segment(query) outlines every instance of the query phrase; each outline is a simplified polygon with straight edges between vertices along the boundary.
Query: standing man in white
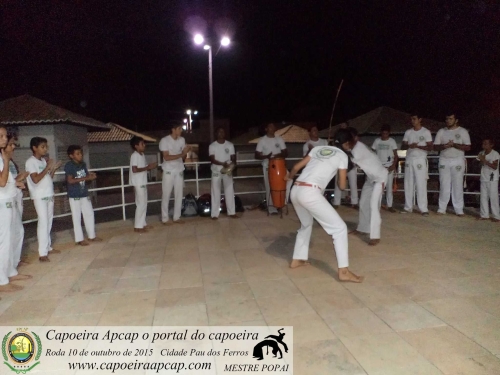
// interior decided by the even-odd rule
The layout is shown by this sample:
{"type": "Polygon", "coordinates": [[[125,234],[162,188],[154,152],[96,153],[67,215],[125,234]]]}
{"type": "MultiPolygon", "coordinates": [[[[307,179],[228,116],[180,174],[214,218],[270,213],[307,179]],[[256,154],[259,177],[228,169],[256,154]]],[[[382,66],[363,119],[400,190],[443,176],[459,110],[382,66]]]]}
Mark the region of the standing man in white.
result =
{"type": "Polygon", "coordinates": [[[493,139],[484,139],[482,145],[483,149],[480,153],[477,159],[482,163],[480,182],[480,220],[487,220],[490,218],[489,209],[490,204],[492,216],[491,221],[496,222],[500,222],[499,194],[498,192],[499,178],[499,163],[500,155],[497,151],[493,150],[494,144],[493,139]]]}
{"type": "Polygon", "coordinates": [[[295,165],[285,179],[291,182],[298,171],[304,168],[294,186],[291,193],[291,198],[293,205],[301,224],[297,234],[292,261],[289,268],[295,268],[308,265],[308,256],[309,246],[313,225],[315,219],[332,238],[337,259],[339,280],[359,283],[363,281],[363,277],[358,276],[349,271],[347,226],[332,206],[326,200],[323,194],[324,190],[330,181],[338,172],[339,176],[339,186],[344,189],[346,185],[346,171],[348,163],[348,157],[343,151],[336,147],[328,146],[317,146],[312,149],[304,159],[295,165]]]}
{"type": "Polygon", "coordinates": [[[421,122],[422,118],[417,115],[411,115],[412,128],[406,131],[403,138],[402,150],[407,150],[405,165],[404,185],[405,197],[405,201],[404,210],[400,213],[412,213],[414,205],[415,187],[417,196],[417,204],[421,214],[426,217],[429,215],[428,210],[427,185],[428,175],[428,168],[427,155],[428,151],[432,151],[433,147],[432,136],[429,130],[422,126],[421,122]]]}
{"type": "MultiPolygon", "coordinates": [[[[263,171],[266,194],[266,198],[268,206],[268,212],[271,214],[278,214],[277,209],[273,205],[272,199],[270,193],[270,189],[268,171],[269,159],[278,157],[285,158],[289,155],[283,138],[279,136],[275,136],[276,129],[274,124],[270,123],[265,127],[266,133],[259,141],[256,148],[255,159],[262,160],[263,171]]],[[[288,198],[292,181],[287,182],[286,197],[286,202],[288,202],[288,198]]]]}
{"type": "Polygon", "coordinates": [[[38,217],[37,232],[39,257],[39,261],[44,262],[49,262],[49,253],[60,253],[60,251],[52,248],[50,232],[51,232],[54,209],[54,194],[53,177],[56,171],[61,165],[60,161],[56,163],[50,158],[47,162],[44,157],[47,155],[48,151],[47,139],[39,137],[35,137],[30,140],[30,145],[33,155],[26,161],[25,170],[31,174],[27,179],[30,195],[35,207],[38,217]]]}
{"type": "MultiPolygon", "coordinates": [[[[348,185],[350,190],[350,201],[352,208],[358,208],[359,198],[357,183],[358,174],[358,168],[350,159],[349,161],[347,176],[348,185]]],[[[336,178],[335,182],[334,193],[334,201],[333,203],[334,207],[339,207],[341,203],[342,191],[339,187],[336,178]]],[[[356,141],[358,140],[358,133],[356,129],[352,127],[347,127],[346,123],[340,124],[340,129],[348,129],[356,141]]]]}
{"type": "MultiPolygon", "coordinates": [[[[357,229],[351,233],[355,234],[364,233],[369,233],[370,237],[369,245],[374,246],[380,243],[381,233],[381,221],[380,208],[382,195],[385,183],[387,179],[388,171],[382,164],[377,155],[373,152],[364,144],[351,137],[349,141],[345,141],[341,145],[344,151],[350,151],[352,156],[352,161],[360,167],[365,173],[367,177],[362,189],[360,201],[359,223],[357,229]]],[[[347,138],[345,134],[350,132],[347,130],[340,130],[335,139],[343,140],[347,138]]]]}
{"type": "Polygon", "coordinates": [[[391,130],[389,125],[385,124],[381,128],[381,136],[374,141],[372,148],[376,153],[383,165],[388,171],[388,176],[385,184],[387,208],[392,213],[398,212],[392,207],[393,203],[393,193],[392,189],[393,187],[394,171],[396,170],[398,161],[397,148],[398,148],[395,139],[389,136],[391,130]]]}
{"type": "Polygon", "coordinates": [[[444,215],[451,196],[455,214],[460,217],[464,217],[464,197],[463,190],[465,169],[466,163],[465,156],[465,152],[470,150],[471,146],[470,136],[467,130],[459,126],[458,121],[454,114],[446,116],[446,128],[440,129],[435,138],[434,145],[435,151],[440,151],[439,166],[440,194],[439,192],[439,208],[437,213],[444,215]]]}
{"type": "Polygon", "coordinates": [[[309,131],[309,135],[310,139],[304,144],[303,149],[303,156],[305,157],[309,152],[313,148],[317,146],[326,146],[328,145],[328,141],[324,139],[319,138],[319,133],[318,129],[316,125],[315,125],[311,127],[309,131]]]}
{"type": "Polygon", "coordinates": [[[220,211],[221,189],[221,184],[223,182],[226,207],[228,217],[233,218],[238,218],[235,211],[235,203],[233,181],[231,172],[223,174],[221,173],[222,167],[227,168],[231,164],[236,165],[236,157],[234,145],[225,139],[225,132],[224,128],[220,127],[216,130],[216,140],[209,147],[209,155],[212,163],[211,168],[212,172],[211,187],[211,218],[214,220],[218,219],[220,211]]]}
{"type": "Polygon", "coordinates": [[[191,147],[186,146],[185,139],[181,136],[182,132],[182,124],[176,124],[171,126],[171,134],[161,139],[159,148],[162,153],[163,159],[162,168],[163,172],[162,185],[162,202],[161,207],[162,223],[165,225],[171,225],[172,221],[169,221],[169,201],[173,188],[174,192],[174,208],[173,223],[184,224],[184,221],[180,219],[181,215],[183,193],[184,175],[184,161],[191,147]]]}
{"type": "Polygon", "coordinates": [[[144,153],[146,146],[143,138],[135,136],[130,141],[131,146],[134,151],[130,158],[129,179],[129,184],[134,187],[136,208],[134,224],[134,232],[143,233],[147,232],[151,227],[147,225],[146,218],[148,197],[147,186],[147,171],[157,168],[157,163],[147,164],[144,153]]]}

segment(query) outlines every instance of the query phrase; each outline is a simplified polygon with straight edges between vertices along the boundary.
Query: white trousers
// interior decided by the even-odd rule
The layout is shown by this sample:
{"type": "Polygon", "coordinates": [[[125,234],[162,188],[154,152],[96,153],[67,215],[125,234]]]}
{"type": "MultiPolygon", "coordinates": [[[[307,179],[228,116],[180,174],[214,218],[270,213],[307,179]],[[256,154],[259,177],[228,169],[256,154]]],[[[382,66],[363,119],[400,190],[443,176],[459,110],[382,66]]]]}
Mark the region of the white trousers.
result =
{"type": "Polygon", "coordinates": [[[54,198],[52,195],[51,197],[41,198],[35,198],[33,201],[38,217],[37,232],[39,257],[46,256],[51,249],[51,239],[50,234],[52,226],[53,217],[54,211],[54,198]]]}
{"type": "Polygon", "coordinates": [[[15,198],[14,204],[15,208],[13,211],[12,226],[12,239],[11,237],[12,244],[13,264],[14,268],[17,268],[21,258],[24,236],[24,227],[22,222],[23,208],[23,194],[21,190],[19,190],[15,198]]]}
{"type": "Polygon", "coordinates": [[[8,278],[17,275],[17,272],[13,266],[12,237],[12,221],[15,207],[14,198],[10,199],[4,199],[0,200],[0,285],[6,285],[10,282],[8,278]]]}
{"type": "MultiPolygon", "coordinates": [[[[144,228],[147,224],[146,223],[146,219],[148,196],[147,185],[142,185],[140,186],[134,186],[135,198],[136,209],[135,213],[134,228],[136,229],[140,229],[144,228]]],[[[167,210],[168,212],[168,207],[167,210]]]]}
{"type": "Polygon", "coordinates": [[[173,220],[176,221],[180,219],[181,215],[183,192],[184,182],[183,171],[163,171],[162,190],[162,202],[161,206],[162,222],[166,223],[169,219],[169,203],[172,190],[174,190],[174,211],[173,220]]]}
{"type": "Polygon", "coordinates": [[[388,208],[392,207],[393,203],[393,193],[392,188],[393,190],[394,171],[388,173],[388,175],[387,179],[385,183],[385,193],[387,206],[388,208]]]}
{"type": "MultiPolygon", "coordinates": [[[[268,207],[268,212],[271,213],[276,213],[277,209],[273,206],[272,207],[273,203],[272,198],[270,192],[270,188],[268,172],[268,168],[267,166],[263,167],[264,182],[265,186],[267,203],[268,207]]],[[[293,181],[292,180],[288,181],[287,180],[286,189],[285,204],[287,204],[289,200],[291,187],[292,187],[293,181]]]]}
{"type": "MultiPolygon", "coordinates": [[[[358,205],[359,200],[358,196],[357,179],[357,168],[354,168],[347,172],[347,177],[350,191],[351,201],[351,205],[358,205]]],[[[338,206],[341,204],[342,190],[338,186],[338,176],[336,176],[335,179],[334,201],[334,205],[338,206]]]]}
{"type": "Polygon", "coordinates": [[[225,202],[227,210],[227,215],[235,215],[235,206],[234,191],[233,180],[232,176],[227,174],[223,174],[219,172],[212,172],[211,189],[211,217],[218,217],[220,212],[221,190],[221,182],[224,187],[225,202]]]}
{"type": "Polygon", "coordinates": [[[381,201],[383,190],[382,184],[384,183],[367,180],[363,186],[361,193],[359,208],[359,221],[357,229],[360,232],[370,234],[370,239],[381,239],[381,224],[382,222],[380,212],[381,201]]]}
{"type": "Polygon", "coordinates": [[[456,214],[463,214],[464,204],[464,197],[463,190],[465,167],[465,158],[439,158],[439,178],[440,182],[439,205],[438,213],[445,213],[451,196],[453,206],[456,214]]]}
{"type": "Polygon", "coordinates": [[[91,201],[90,197],[84,197],[80,198],[69,198],[70,208],[71,208],[75,239],[76,243],[80,242],[84,240],[83,230],[82,229],[81,222],[82,214],[84,220],[85,228],[89,239],[93,239],[96,237],[95,228],[95,223],[93,207],[91,201]]]}
{"type": "Polygon", "coordinates": [[[304,186],[294,186],[291,192],[291,200],[301,224],[299,231],[298,229],[294,250],[293,259],[304,260],[308,260],[308,254],[311,234],[312,232],[314,218],[319,223],[328,234],[332,236],[334,247],[336,253],[338,268],[343,268],[348,267],[349,263],[348,258],[348,244],[347,227],[345,223],[332,206],[328,202],[323,195],[321,190],[316,188],[304,186]]]}
{"type": "Polygon", "coordinates": [[[489,207],[491,204],[491,211],[493,218],[500,220],[499,197],[498,186],[499,188],[499,181],[481,181],[480,186],[480,216],[483,218],[490,218],[489,207]]]}
{"type": "Polygon", "coordinates": [[[405,203],[404,210],[411,212],[413,211],[414,203],[415,190],[416,188],[417,200],[417,204],[420,211],[422,213],[428,212],[427,184],[428,174],[427,159],[425,158],[406,159],[405,166],[404,188],[405,194],[405,203]]]}

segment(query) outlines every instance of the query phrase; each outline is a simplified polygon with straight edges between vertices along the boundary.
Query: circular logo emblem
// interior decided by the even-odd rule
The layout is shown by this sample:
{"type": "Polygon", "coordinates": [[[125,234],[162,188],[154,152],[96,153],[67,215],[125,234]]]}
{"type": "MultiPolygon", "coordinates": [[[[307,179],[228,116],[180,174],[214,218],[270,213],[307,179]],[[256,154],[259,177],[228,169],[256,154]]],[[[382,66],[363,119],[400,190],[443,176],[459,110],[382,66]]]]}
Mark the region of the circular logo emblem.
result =
{"type": "Polygon", "coordinates": [[[275,145],[276,148],[279,148],[279,144],[277,142],[275,145]]]}
{"type": "Polygon", "coordinates": [[[34,354],[34,341],[32,337],[28,334],[23,332],[13,335],[9,341],[8,346],[8,354],[12,361],[19,364],[24,364],[29,362],[33,358],[34,354]]]}
{"type": "Polygon", "coordinates": [[[459,134],[455,134],[455,138],[458,139],[462,138],[461,137],[461,135],[459,134]]]}
{"type": "Polygon", "coordinates": [[[463,168],[460,166],[456,166],[456,170],[459,171],[463,168]]]}
{"type": "Polygon", "coordinates": [[[229,149],[227,147],[225,150],[226,153],[229,153],[229,149]]]}
{"type": "Polygon", "coordinates": [[[422,164],[418,164],[417,167],[420,171],[422,168],[422,164]]]}
{"type": "Polygon", "coordinates": [[[319,158],[329,158],[337,153],[336,152],[336,151],[330,148],[325,148],[327,147],[323,148],[322,148],[316,152],[316,156],[319,158]]]}
{"type": "Polygon", "coordinates": [[[424,136],[420,136],[419,139],[419,141],[424,141],[425,140],[424,136]]]}

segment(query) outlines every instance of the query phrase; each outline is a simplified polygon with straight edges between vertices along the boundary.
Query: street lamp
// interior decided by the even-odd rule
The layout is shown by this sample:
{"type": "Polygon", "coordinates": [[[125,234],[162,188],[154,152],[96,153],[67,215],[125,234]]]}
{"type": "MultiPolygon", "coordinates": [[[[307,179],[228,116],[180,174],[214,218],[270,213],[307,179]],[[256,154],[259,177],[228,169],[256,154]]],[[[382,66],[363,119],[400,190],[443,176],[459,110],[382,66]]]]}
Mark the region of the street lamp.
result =
{"type": "MultiPolygon", "coordinates": [[[[214,142],[214,124],[213,101],[213,90],[212,67],[212,46],[209,44],[204,44],[203,49],[208,51],[208,55],[209,63],[208,61],[209,79],[209,89],[210,111],[210,142],[214,142]]],[[[195,44],[200,45],[204,43],[204,37],[200,34],[196,34],[194,37],[195,44]]],[[[221,39],[220,43],[222,47],[228,47],[230,43],[229,37],[225,36],[221,39]]]]}
{"type": "Polygon", "coordinates": [[[189,108],[186,112],[186,113],[189,117],[188,118],[188,131],[192,131],[192,115],[197,115],[198,113],[198,111],[197,110],[193,111],[190,109],[189,108]]]}

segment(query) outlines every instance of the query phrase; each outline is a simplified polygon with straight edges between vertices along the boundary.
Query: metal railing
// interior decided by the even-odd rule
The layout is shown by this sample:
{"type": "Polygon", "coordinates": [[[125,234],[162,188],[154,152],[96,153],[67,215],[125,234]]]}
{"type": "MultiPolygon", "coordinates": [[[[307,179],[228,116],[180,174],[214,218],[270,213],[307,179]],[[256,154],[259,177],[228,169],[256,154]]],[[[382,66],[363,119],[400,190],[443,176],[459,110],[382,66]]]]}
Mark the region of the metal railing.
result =
{"type": "MultiPolygon", "coordinates": [[[[114,171],[119,170],[120,176],[120,185],[115,185],[89,189],[89,193],[111,190],[120,190],[121,194],[121,203],[107,206],[97,207],[93,211],[99,211],[120,208],[122,209],[122,216],[123,220],[127,220],[126,213],[126,206],[135,205],[135,202],[127,203],[125,197],[125,189],[131,185],[125,183],[125,171],[129,169],[129,166],[120,166],[118,167],[113,167],[89,169],[89,172],[93,172],[114,171]]],[[[197,162],[185,163],[186,167],[195,167],[195,179],[185,179],[184,182],[194,182],[196,187],[196,198],[200,197],[200,182],[207,181],[211,181],[211,177],[205,178],[199,178],[199,166],[211,164],[210,160],[205,162],[197,162]]],[[[239,166],[247,165],[260,167],[262,161],[253,159],[251,160],[241,160],[237,162],[239,166]]],[[[254,191],[235,191],[235,194],[241,195],[260,194],[265,194],[265,191],[259,190],[254,191]]],[[[234,180],[239,180],[263,178],[262,174],[258,175],[244,176],[234,176],[234,180]]],[[[71,216],[71,212],[55,215],[54,218],[58,218],[71,216]]],[[[402,179],[404,176],[404,172],[401,172],[401,168],[398,168],[397,178],[402,179]]],[[[477,177],[481,174],[465,173],[465,177],[477,177]]],[[[157,185],[163,183],[160,181],[151,181],[146,185],[157,185]]],[[[67,192],[54,193],[54,197],[61,196],[66,196],[67,192]]],[[[35,222],[39,219],[23,220],[24,224],[35,222]]],[[[161,202],[161,199],[152,199],[147,202],[152,203],[161,202]]],[[[302,158],[287,158],[286,161],[298,161],[302,158]]],[[[464,194],[479,195],[479,192],[468,192],[464,191],[464,194]]],[[[438,159],[440,156],[428,156],[428,159],[438,159]]],[[[439,193],[439,190],[428,190],[428,193],[439,193]]],[[[429,176],[439,176],[439,173],[428,173],[429,176]]],[[[475,156],[466,156],[466,159],[475,159],[475,156]]],[[[64,175],[64,172],[60,171],[55,175],[64,175]]],[[[405,189],[398,189],[397,192],[403,192],[405,189]]],[[[326,189],[326,191],[332,191],[335,189],[326,189]]],[[[22,200],[31,200],[27,197],[22,200]]],[[[363,174],[358,171],[358,176],[363,174]]],[[[400,158],[401,162],[405,158],[400,158]]],[[[348,192],[350,189],[346,189],[348,192]]]]}

